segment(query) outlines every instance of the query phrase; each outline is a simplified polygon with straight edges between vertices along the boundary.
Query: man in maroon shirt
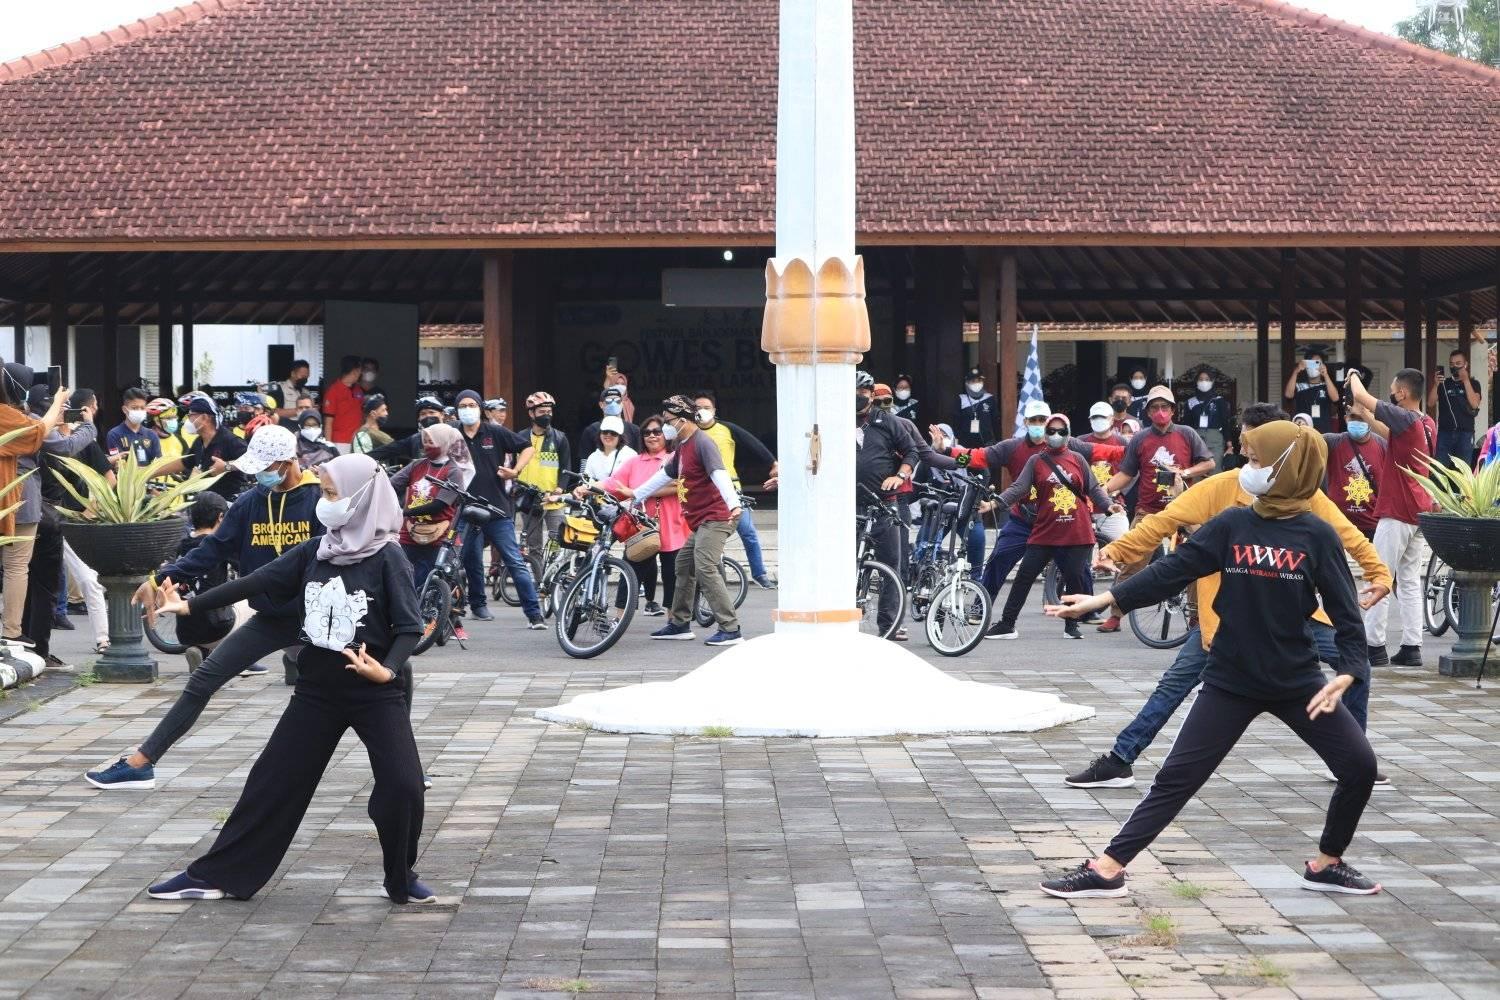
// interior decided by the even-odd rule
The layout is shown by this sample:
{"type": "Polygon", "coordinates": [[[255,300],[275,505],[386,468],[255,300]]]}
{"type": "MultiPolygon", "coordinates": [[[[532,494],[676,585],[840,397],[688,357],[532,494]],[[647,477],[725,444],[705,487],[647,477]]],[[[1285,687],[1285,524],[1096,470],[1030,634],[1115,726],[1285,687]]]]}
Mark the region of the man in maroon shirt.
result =
{"type": "MultiPolygon", "coordinates": [[[[1116,495],[1127,488],[1133,479],[1139,479],[1137,505],[1132,526],[1145,516],[1161,511],[1179,491],[1182,482],[1216,471],[1216,461],[1205,443],[1194,428],[1175,423],[1176,401],[1172,389],[1158,384],[1147,395],[1144,413],[1149,423],[1129,439],[1119,470],[1104,487],[1107,494],[1116,495]]],[[[1097,627],[1099,632],[1119,632],[1122,612],[1116,606],[1107,620],[1097,627]]],[[[1116,580],[1117,585],[1145,567],[1147,560],[1120,567],[1116,580]]]]}
{"type": "Polygon", "coordinates": [[[682,505],[685,519],[693,534],[676,554],[675,569],[677,580],[669,621],[650,638],[664,640],[690,640],[695,637],[691,628],[698,592],[701,588],[720,629],[704,643],[711,646],[737,645],[743,641],[740,625],[722,571],[723,550],[729,538],[735,534],[742,511],[737,491],[716,444],[695,422],[695,401],[679,394],[663,401],[664,427],[672,429],[676,446],[670,462],[632,493],[641,502],[675,480],[688,491],[682,505]]]}
{"type": "Polygon", "coordinates": [[[1378,555],[1391,571],[1402,620],[1401,648],[1395,656],[1389,656],[1386,646],[1389,598],[1383,599],[1363,613],[1371,665],[1422,666],[1422,543],[1418,526],[1418,514],[1432,509],[1431,500],[1422,486],[1403,471],[1425,472],[1436,446],[1437,428],[1435,422],[1421,411],[1426,381],[1421,371],[1405,367],[1397,372],[1390,386],[1391,402],[1377,400],[1363,385],[1358,373],[1351,373],[1346,383],[1354,415],[1388,441],[1375,508],[1376,525],[1373,539],[1378,555]]]}

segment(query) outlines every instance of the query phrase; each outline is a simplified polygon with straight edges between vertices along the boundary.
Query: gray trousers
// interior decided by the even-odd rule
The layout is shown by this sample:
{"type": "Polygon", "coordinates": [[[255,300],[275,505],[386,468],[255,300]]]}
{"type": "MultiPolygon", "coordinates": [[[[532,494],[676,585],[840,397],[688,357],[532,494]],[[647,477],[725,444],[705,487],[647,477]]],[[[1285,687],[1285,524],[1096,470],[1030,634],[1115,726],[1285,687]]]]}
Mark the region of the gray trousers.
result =
{"type": "Polygon", "coordinates": [[[522,529],[521,540],[527,551],[528,556],[540,561],[543,557],[546,540],[562,522],[565,515],[565,509],[545,510],[539,514],[520,514],[522,529]]]}
{"type": "Polygon", "coordinates": [[[701,524],[677,553],[675,562],[676,586],[671,609],[671,621],[679,626],[692,624],[698,593],[701,589],[720,629],[727,632],[738,632],[740,625],[723,575],[722,562],[725,544],[737,532],[734,521],[708,521],[701,524]]]}

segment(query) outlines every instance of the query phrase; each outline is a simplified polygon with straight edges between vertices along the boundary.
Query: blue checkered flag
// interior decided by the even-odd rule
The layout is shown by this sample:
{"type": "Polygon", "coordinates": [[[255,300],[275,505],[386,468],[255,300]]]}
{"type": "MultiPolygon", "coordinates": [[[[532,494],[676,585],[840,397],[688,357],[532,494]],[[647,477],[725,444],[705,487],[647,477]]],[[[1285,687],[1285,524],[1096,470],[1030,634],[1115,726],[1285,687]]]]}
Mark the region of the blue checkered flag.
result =
{"type": "Polygon", "coordinates": [[[1038,326],[1034,323],[1031,328],[1030,348],[1018,397],[1013,436],[1018,437],[1024,434],[1024,420],[1023,415],[1027,402],[1044,400],[1038,350],[1038,326]]]}

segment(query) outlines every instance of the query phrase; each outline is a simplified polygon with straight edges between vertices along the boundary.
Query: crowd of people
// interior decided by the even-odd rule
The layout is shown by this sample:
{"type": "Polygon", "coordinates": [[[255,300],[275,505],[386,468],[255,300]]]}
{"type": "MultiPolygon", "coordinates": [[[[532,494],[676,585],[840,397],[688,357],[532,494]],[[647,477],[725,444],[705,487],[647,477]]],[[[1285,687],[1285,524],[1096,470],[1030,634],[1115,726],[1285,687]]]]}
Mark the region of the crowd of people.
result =
{"type": "MultiPolygon", "coordinates": [[[[5,637],[27,636],[44,650],[65,570],[42,541],[50,454],[86,455],[102,471],[123,460],[157,464],[162,475],[202,468],[222,475],[190,505],[191,535],[135,596],[147,615],[176,614],[192,672],[178,700],[141,745],[86,777],[103,789],[153,788],[156,763],[190,730],[215,692],[236,675],[269,672],[259,661],[278,652],[292,699],[212,851],[150,894],[171,899],[249,897],[270,878],[291,840],[340,736],[352,727],[369,749],[376,783],[369,807],[385,853],[385,891],[396,903],[434,898],[414,872],[426,779],[411,731],[412,653],[423,626],[416,599],[441,540],[462,530],[470,617],[488,621],[485,553],[511,574],[528,629],[545,627],[527,557],[558,527],[566,494],[596,490],[643,507],[660,527],[661,549],[635,565],[648,616],[666,617],[651,639],[690,641],[700,594],[718,626],[707,645],[736,645],[744,635],[720,567],[726,542],[740,536],[758,583],[772,587],[742,495],[737,460],[748,455],[777,475],[775,455],[744,428],[721,419],[711,390],[673,395],[643,415],[611,369],[598,395],[599,417],[572,441],[552,423],[557,401],[543,390],[525,399],[525,425],[509,429],[507,401],[464,390],[449,404],[430,396],[417,401],[418,429],[399,439],[387,434],[377,368],[351,357],[316,404],[294,369],[281,392],[236,396],[234,420],[201,391],[174,401],[125,392],[122,421],[97,444],[97,399],[85,389],[39,397],[30,371],[7,364],[0,390],[0,431],[25,426],[33,433],[0,449],[0,487],[30,463],[41,469],[35,511],[23,501],[6,532],[31,542],[3,550],[5,637]],[[452,484],[506,515],[466,525],[443,485],[452,484]],[[521,486],[536,490],[543,502],[516,508],[521,486]]],[[[856,373],[856,477],[860,506],[909,500],[915,484],[987,472],[995,487],[981,510],[996,522],[993,547],[982,523],[961,540],[973,574],[998,602],[986,638],[1012,640],[1036,577],[1055,563],[1067,597],[1048,610],[1076,640],[1085,621],[1108,636],[1127,612],[1193,586],[1196,606],[1186,640],[1144,706],[1104,753],[1065,781],[1082,789],[1132,786],[1134,764],[1194,688],[1203,687],[1146,798],[1101,855],[1042,887],[1063,898],[1123,894],[1125,867],[1170,823],[1260,713],[1273,713],[1325,760],[1336,785],[1318,854],[1303,874],[1305,888],[1361,894],[1380,888],[1342,860],[1372,787],[1386,782],[1365,734],[1373,666],[1421,663],[1418,518],[1429,498],[1403,469],[1420,468],[1439,451],[1464,459],[1461,441],[1424,413],[1424,405],[1474,406],[1467,377],[1456,363],[1434,390],[1420,371],[1401,369],[1378,399],[1357,371],[1333,381],[1315,356],[1289,375],[1285,393],[1300,420],[1273,403],[1253,403],[1234,415],[1207,376],[1187,400],[1135,371],[1089,408],[1089,432],[1075,435],[1070,416],[1032,399],[1008,437],[980,372],[972,370],[948,420],[919,429],[920,407],[904,374],[890,386],[856,373]],[[1385,626],[1392,592],[1403,610],[1400,650],[1389,656],[1385,626]],[[1183,539],[1167,556],[1150,559],[1166,537],[1183,539]],[[1095,595],[1095,573],[1112,574],[1110,589],[1095,595]]],[[[913,553],[912,524],[897,520],[875,540],[877,558],[902,567],[913,553]]]]}

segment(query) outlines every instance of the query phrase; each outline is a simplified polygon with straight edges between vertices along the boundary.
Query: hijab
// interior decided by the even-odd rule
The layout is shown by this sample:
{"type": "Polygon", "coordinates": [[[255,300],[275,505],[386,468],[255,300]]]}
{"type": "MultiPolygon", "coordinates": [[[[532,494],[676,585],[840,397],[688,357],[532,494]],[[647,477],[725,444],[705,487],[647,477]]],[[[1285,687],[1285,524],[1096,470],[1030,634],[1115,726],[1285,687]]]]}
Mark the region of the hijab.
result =
{"type": "Polygon", "coordinates": [[[319,466],[319,472],[327,475],[342,499],[352,497],[350,519],[341,527],[327,529],[319,544],[317,559],[347,566],[371,556],[387,545],[397,544],[403,520],[400,503],[383,468],[374,460],[362,453],[339,456],[319,466]]]}
{"type": "Polygon", "coordinates": [[[1261,464],[1275,466],[1275,475],[1270,491],[1252,502],[1255,512],[1265,518],[1282,518],[1309,511],[1312,498],[1318,491],[1324,478],[1327,458],[1327,445],[1320,433],[1287,420],[1277,420],[1243,432],[1242,436],[1251,444],[1261,464]]]}
{"type": "Polygon", "coordinates": [[[476,472],[464,433],[449,425],[440,423],[421,430],[424,447],[428,441],[442,450],[443,456],[451,462],[457,471],[460,488],[466,489],[476,472]]]}

